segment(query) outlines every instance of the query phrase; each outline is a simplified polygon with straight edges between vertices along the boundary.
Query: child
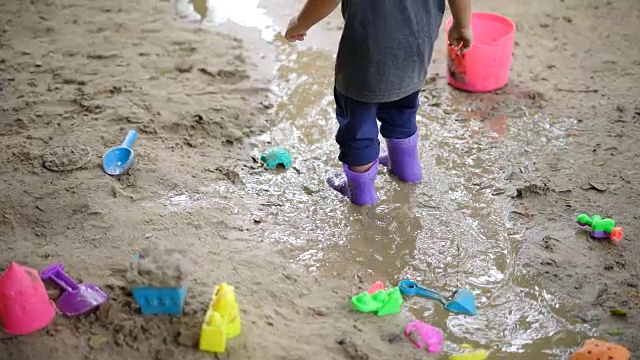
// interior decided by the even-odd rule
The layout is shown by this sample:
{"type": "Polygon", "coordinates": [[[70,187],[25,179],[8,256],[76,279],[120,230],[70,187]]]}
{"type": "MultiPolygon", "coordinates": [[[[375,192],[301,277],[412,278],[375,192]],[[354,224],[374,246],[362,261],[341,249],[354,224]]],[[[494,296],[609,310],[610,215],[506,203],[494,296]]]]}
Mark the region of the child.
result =
{"type": "MultiPolygon", "coordinates": [[[[445,9],[445,0],[342,0],[341,9],[345,23],[336,59],[334,96],[336,104],[336,114],[339,125],[336,140],[340,148],[339,160],[343,163],[344,173],[333,172],[326,180],[332,188],[347,197],[356,205],[372,205],[378,201],[374,183],[379,163],[389,168],[391,172],[402,181],[411,183],[420,181],[422,177],[421,167],[418,157],[418,137],[416,121],[420,90],[424,85],[428,68],[445,9]],[[381,122],[380,131],[387,144],[387,154],[380,155],[377,119],[381,122]]],[[[290,21],[285,36],[289,41],[302,41],[310,28],[329,15],[339,5],[339,0],[307,0],[302,10],[290,21]]],[[[449,44],[463,52],[471,47],[471,0],[448,0],[454,21],[449,31],[449,44]]]]}

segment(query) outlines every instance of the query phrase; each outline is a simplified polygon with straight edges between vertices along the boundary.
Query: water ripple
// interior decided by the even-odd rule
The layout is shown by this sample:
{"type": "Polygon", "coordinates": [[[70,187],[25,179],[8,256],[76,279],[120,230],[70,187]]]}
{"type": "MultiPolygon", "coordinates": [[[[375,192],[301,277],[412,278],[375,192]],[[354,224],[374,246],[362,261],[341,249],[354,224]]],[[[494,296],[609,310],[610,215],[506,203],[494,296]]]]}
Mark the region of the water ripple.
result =
{"type": "Polygon", "coordinates": [[[269,221],[261,228],[263,237],[286,248],[294,263],[311,271],[348,276],[359,274],[367,281],[382,280],[392,285],[404,278],[414,279],[446,295],[458,288],[467,288],[476,295],[480,315],[471,317],[449,314],[439,305],[424,299],[412,298],[406,302],[407,313],[442,328],[447,335],[446,351],[457,350],[462,343],[469,343],[497,349],[496,358],[521,359],[559,359],[593,331],[569,320],[566,309],[532,279],[523,275],[517,264],[522,230],[509,218],[510,204],[506,196],[509,174],[529,167],[539,154],[564,148],[570,143],[566,132],[574,126],[572,119],[558,119],[506,96],[460,94],[438,84],[424,92],[418,119],[420,134],[420,153],[425,177],[420,185],[400,184],[381,169],[376,183],[382,201],[374,207],[362,208],[353,206],[324,184],[324,173],[339,166],[334,136],[336,129],[332,91],[334,57],[330,53],[281,45],[278,54],[274,90],[278,100],[271,116],[276,120],[269,134],[255,140],[265,146],[277,145],[287,147],[294,155],[294,169],[284,173],[260,171],[249,172],[243,179],[246,185],[239,188],[229,184],[216,184],[195,194],[173,194],[160,201],[170,212],[193,206],[207,206],[237,213],[261,211],[269,221]],[[227,201],[232,194],[236,201],[227,201]]]}

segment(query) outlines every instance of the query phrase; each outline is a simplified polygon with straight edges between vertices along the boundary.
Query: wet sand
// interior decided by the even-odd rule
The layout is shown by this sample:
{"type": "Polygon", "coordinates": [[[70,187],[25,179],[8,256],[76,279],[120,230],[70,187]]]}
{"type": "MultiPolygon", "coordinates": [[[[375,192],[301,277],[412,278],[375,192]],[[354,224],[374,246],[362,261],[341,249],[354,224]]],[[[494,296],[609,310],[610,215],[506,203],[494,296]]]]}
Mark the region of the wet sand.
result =
{"type": "Polygon", "coordinates": [[[2,94],[3,180],[1,264],[14,260],[38,268],[62,260],[73,277],[104,286],[113,300],[97,314],[81,319],[59,319],[43,334],[0,341],[0,348],[12,359],[210,358],[193,347],[213,285],[224,280],[236,285],[245,332],[231,343],[227,358],[311,358],[334,359],[357,358],[354,348],[372,358],[412,358],[418,353],[397,335],[411,318],[420,318],[442,328],[447,336],[445,351],[455,351],[463,342],[495,348],[493,359],[558,359],[594,333],[637,350],[637,270],[633,218],[637,204],[636,144],[631,140],[637,132],[637,49],[631,29],[602,16],[637,22],[638,6],[631,2],[601,5],[541,2],[533,10],[497,4],[480,8],[512,16],[518,27],[511,84],[500,92],[480,96],[457,93],[446,86],[443,53],[436,53],[419,120],[425,181],[417,187],[400,184],[381,170],[378,183],[382,202],[372,209],[357,209],[324,186],[323,172],[337,166],[331,96],[332,54],[341,26],[336,13],[308,38],[307,44],[291,46],[272,37],[298,5],[275,0],[262,10],[249,1],[241,11],[209,4],[206,21],[174,4],[50,2],[28,6],[12,1],[2,5],[2,94]],[[155,242],[188,249],[196,268],[183,318],[141,318],[124,281],[127,263],[136,251],[155,242]],[[410,299],[401,315],[381,319],[352,312],[347,298],[379,279],[393,285],[402,278],[415,278],[445,293],[462,286],[473,290],[478,299],[481,314],[475,318],[452,316],[426,300],[410,299]],[[132,174],[116,179],[105,176],[98,165],[103,150],[120,143],[130,127],[142,133],[135,149],[139,160],[132,174]],[[586,210],[611,215],[624,225],[627,239],[616,245],[589,240],[575,229],[574,216],[586,210]],[[66,143],[83,144],[92,150],[91,162],[73,172],[53,173],[41,167],[41,155],[53,146],[66,143]],[[250,158],[259,148],[283,144],[294,153],[294,169],[284,173],[268,173],[250,158]],[[594,41],[577,36],[596,24],[602,31],[594,41]],[[613,307],[630,311],[623,320],[607,315],[613,307]],[[609,33],[620,35],[614,40],[602,41],[609,33]],[[109,339],[96,347],[95,336],[109,339]],[[241,23],[218,25],[225,18],[241,23]],[[539,56],[543,48],[554,55],[539,56]]]}

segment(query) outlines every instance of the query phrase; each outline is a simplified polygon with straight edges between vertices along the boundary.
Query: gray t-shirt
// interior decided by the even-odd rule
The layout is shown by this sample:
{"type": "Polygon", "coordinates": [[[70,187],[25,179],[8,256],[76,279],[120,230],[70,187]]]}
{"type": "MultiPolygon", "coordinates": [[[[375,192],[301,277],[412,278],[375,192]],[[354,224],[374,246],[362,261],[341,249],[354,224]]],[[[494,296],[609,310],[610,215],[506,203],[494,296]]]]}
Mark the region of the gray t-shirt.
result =
{"type": "Polygon", "coordinates": [[[377,103],[395,101],[421,89],[425,81],[435,42],[437,38],[445,9],[445,0],[342,0],[342,12],[345,22],[337,56],[335,71],[335,81],[337,90],[347,96],[362,102],[377,103]]]}

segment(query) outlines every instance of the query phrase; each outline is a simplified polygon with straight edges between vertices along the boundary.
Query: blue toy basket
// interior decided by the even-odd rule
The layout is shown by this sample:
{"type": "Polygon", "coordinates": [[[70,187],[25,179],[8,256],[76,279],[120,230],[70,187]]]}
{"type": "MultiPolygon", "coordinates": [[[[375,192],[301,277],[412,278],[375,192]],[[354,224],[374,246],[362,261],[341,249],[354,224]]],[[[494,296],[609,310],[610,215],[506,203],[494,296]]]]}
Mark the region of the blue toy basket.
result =
{"type": "Polygon", "coordinates": [[[133,297],[140,307],[143,315],[181,315],[183,310],[183,306],[188,287],[184,286],[179,288],[140,287],[132,287],[133,297]]]}

